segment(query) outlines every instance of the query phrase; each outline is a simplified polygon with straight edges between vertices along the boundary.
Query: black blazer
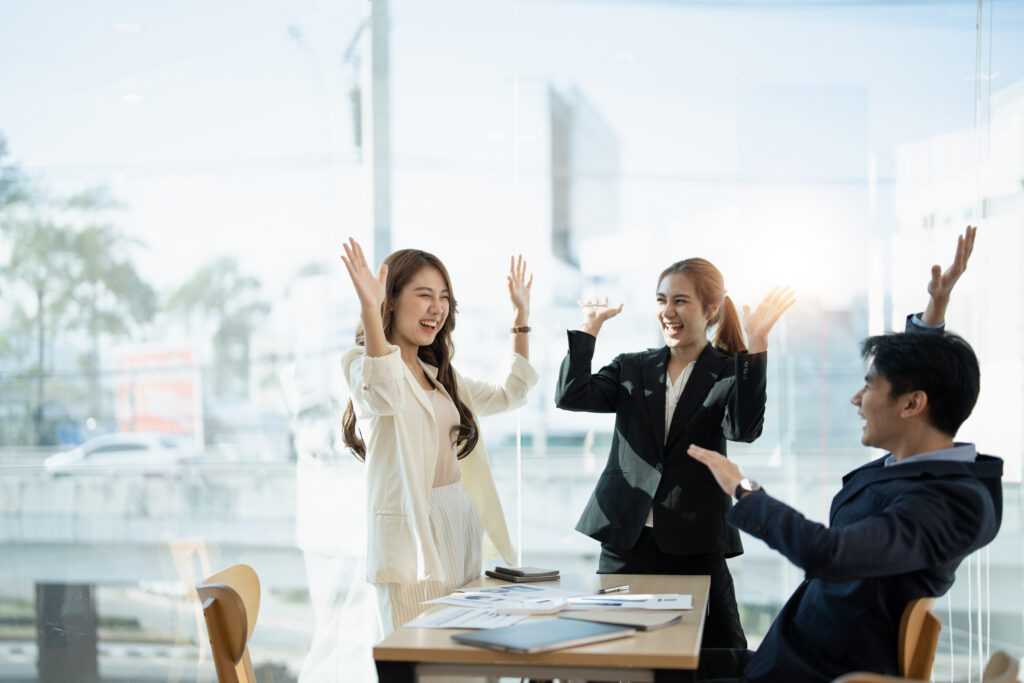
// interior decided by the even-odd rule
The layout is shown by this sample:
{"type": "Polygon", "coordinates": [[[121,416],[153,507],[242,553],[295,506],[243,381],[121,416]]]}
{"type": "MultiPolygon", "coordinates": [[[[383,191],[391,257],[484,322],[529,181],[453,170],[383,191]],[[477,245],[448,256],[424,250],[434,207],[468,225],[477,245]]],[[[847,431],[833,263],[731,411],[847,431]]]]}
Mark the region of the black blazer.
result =
{"type": "Polygon", "coordinates": [[[662,551],[683,555],[715,553],[730,557],[743,553],[739,533],[723,519],[733,501],[716,483],[708,468],[685,453],[691,443],[725,453],[727,440],[751,442],[761,435],[766,401],[766,353],[728,355],[708,344],[698,359],[678,403],[665,439],[665,398],[669,347],[620,355],[594,375],[590,372],[596,337],[580,331],[569,331],[569,351],[562,363],[554,400],[559,408],[575,411],[616,413],[613,438],[608,462],[575,529],[613,548],[630,549],[636,544],[653,503],[655,541],[662,551]]]}

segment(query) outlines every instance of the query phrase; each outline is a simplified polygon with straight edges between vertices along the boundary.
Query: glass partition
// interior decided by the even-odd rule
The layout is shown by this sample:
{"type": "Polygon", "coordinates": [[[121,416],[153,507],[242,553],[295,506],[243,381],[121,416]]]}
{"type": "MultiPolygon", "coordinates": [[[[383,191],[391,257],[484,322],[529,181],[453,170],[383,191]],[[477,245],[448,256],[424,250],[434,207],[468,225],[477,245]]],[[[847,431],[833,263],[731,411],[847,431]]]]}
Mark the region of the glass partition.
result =
{"type": "MultiPolygon", "coordinates": [[[[880,454],[860,446],[860,420],[848,400],[863,382],[857,342],[923,309],[930,264],[948,263],[965,224],[980,225],[977,248],[950,307],[947,324],[973,342],[983,365],[979,407],[958,436],[1005,460],[1003,527],[997,541],[961,566],[956,584],[935,610],[944,622],[934,679],[980,679],[980,665],[997,649],[1024,656],[1024,552],[1021,547],[1022,282],[1019,273],[1024,194],[1024,10],[1013,4],[965,2],[685,2],[378,0],[288,3],[7,3],[0,12],[0,278],[0,501],[0,680],[215,680],[194,586],[200,578],[235,562],[251,564],[263,582],[263,603],[251,649],[259,680],[371,681],[377,603],[365,579],[364,467],[342,445],[340,415],[348,400],[337,359],[353,343],[360,308],[338,256],[345,237],[359,239],[376,263],[393,248],[416,247],[438,254],[451,273],[458,309],[454,362],[464,375],[492,378],[509,352],[512,317],[505,280],[510,254],[523,253],[534,275],[530,360],[542,378],[521,410],[479,421],[520,562],[580,573],[596,570],[599,544],[573,529],[609,454],[613,416],[562,412],[553,405],[555,379],[583,297],[604,296],[625,307],[601,332],[594,363],[662,343],[653,310],[657,274],[672,261],[702,255],[721,268],[732,300],[753,306],[774,285],[791,285],[800,299],[770,335],[767,417],[762,437],[728,450],[748,475],[813,519],[824,520],[844,473],[880,454]]],[[[730,561],[748,640],[756,645],[803,573],[760,541],[744,536],[745,555],[730,561]]]]}

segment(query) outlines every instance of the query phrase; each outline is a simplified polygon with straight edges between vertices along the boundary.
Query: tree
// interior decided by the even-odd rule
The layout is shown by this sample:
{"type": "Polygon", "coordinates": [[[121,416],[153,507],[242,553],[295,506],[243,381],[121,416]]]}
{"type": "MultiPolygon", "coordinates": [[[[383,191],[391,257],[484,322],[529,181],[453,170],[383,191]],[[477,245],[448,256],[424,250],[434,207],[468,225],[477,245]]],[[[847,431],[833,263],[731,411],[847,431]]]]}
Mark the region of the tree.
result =
{"type": "Polygon", "coordinates": [[[89,349],[82,357],[82,365],[89,381],[90,408],[93,415],[100,414],[100,341],[102,336],[122,336],[130,334],[132,326],[151,321],[157,307],[156,291],[140,277],[127,252],[142,243],[126,237],[111,225],[88,225],[73,234],[70,246],[74,258],[67,297],[69,308],[69,323],[85,330],[89,339],[89,349]]]}
{"type": "Polygon", "coordinates": [[[130,334],[132,327],[151,321],[157,307],[156,291],[142,279],[131,260],[131,251],[142,246],[141,241],[127,237],[113,225],[104,222],[105,212],[121,208],[121,204],[112,196],[107,188],[101,186],[88,189],[67,199],[63,206],[80,227],[74,232],[70,245],[74,257],[66,296],[69,307],[69,323],[85,331],[89,341],[89,350],[80,357],[80,363],[87,377],[91,414],[97,415],[101,412],[100,361],[100,343],[103,336],[124,336],[130,334]]]}
{"type": "MultiPolygon", "coordinates": [[[[4,278],[17,295],[4,297],[15,302],[10,322],[16,324],[20,321],[31,331],[35,344],[35,364],[29,371],[36,382],[34,404],[38,411],[45,401],[46,351],[54,335],[61,326],[67,307],[67,275],[72,265],[71,232],[67,227],[54,223],[37,204],[27,212],[20,212],[16,217],[7,212],[2,226],[10,244],[9,261],[0,271],[4,278]]],[[[36,424],[33,442],[38,442],[40,434],[36,424]]]]}
{"type": "MultiPolygon", "coordinates": [[[[4,208],[0,225],[9,253],[7,263],[0,270],[9,291],[5,291],[5,302],[10,308],[2,346],[17,350],[27,335],[32,337],[34,347],[34,364],[28,371],[35,383],[33,414],[39,411],[46,401],[47,353],[59,334],[72,326],[85,331],[90,344],[82,363],[88,377],[88,392],[91,414],[101,413],[100,360],[100,337],[129,334],[132,325],[147,322],[155,311],[157,298],[153,288],[143,281],[129,258],[130,251],[141,243],[126,237],[115,227],[94,221],[103,211],[119,206],[104,188],[91,189],[65,200],[55,200],[36,190],[29,192],[25,183],[18,183],[18,200],[4,208]]],[[[34,442],[39,442],[41,431],[37,420],[34,442]]]]}
{"type": "Polygon", "coordinates": [[[6,160],[9,154],[5,136],[0,132],[0,210],[7,205],[23,199],[25,190],[25,179],[19,167],[6,160]]]}
{"type": "Polygon", "coordinates": [[[213,327],[213,340],[215,367],[213,374],[214,393],[218,395],[241,395],[244,391],[250,365],[250,338],[259,320],[269,313],[270,305],[260,298],[261,283],[257,278],[241,273],[236,259],[224,257],[202,267],[169,297],[166,307],[169,312],[183,316],[191,326],[198,322],[204,322],[213,327]]]}

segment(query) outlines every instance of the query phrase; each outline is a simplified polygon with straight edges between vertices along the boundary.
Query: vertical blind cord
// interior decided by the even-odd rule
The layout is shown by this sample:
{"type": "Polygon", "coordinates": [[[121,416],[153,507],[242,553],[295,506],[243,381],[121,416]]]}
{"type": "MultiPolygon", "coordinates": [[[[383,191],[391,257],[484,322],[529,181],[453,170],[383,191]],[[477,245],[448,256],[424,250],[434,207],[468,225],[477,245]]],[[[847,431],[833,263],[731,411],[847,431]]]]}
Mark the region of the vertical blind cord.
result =
{"type": "MultiPolygon", "coordinates": [[[[986,161],[990,166],[991,156],[991,105],[992,60],[994,13],[994,0],[990,0],[988,10],[988,55],[986,89],[986,124],[985,128],[986,142],[986,161]]],[[[985,626],[984,657],[983,662],[987,663],[991,653],[991,636],[990,563],[990,544],[984,549],[985,559],[984,565],[985,569],[985,626]]],[[[985,189],[986,195],[990,189],[986,173],[986,184],[985,189]]],[[[983,664],[981,669],[982,673],[979,678],[983,678],[983,664]]],[[[979,608],[981,599],[979,591],[979,608]]],[[[978,562],[981,562],[980,553],[978,562]]]]}
{"type": "MultiPolygon", "coordinates": [[[[985,13],[984,0],[978,0],[976,28],[976,52],[974,101],[975,123],[975,175],[976,187],[974,219],[976,224],[984,218],[987,210],[983,189],[983,140],[987,133],[990,111],[990,82],[983,90],[983,68],[985,13]],[[983,127],[982,104],[986,102],[986,119],[983,127]],[[988,95],[988,101],[983,100],[983,91],[988,95]]],[[[986,630],[983,626],[982,584],[981,577],[982,564],[981,553],[976,552],[975,557],[967,558],[968,607],[967,611],[968,623],[968,681],[974,681],[974,668],[973,664],[975,636],[974,621],[974,608],[975,591],[977,595],[977,624],[978,680],[981,680],[985,659],[985,648],[983,640],[986,630]]],[[[989,82],[991,77],[991,25],[990,23],[989,46],[989,71],[987,75],[989,82]]]]}
{"type": "Polygon", "coordinates": [[[946,595],[947,599],[947,620],[949,637],[950,655],[950,683],[954,683],[955,669],[954,646],[953,611],[952,610],[952,592],[948,591],[946,595]]]}
{"type": "Polygon", "coordinates": [[[973,682],[973,653],[974,639],[973,616],[973,572],[971,558],[968,558],[966,563],[968,571],[967,583],[968,593],[968,606],[967,610],[968,630],[968,661],[967,665],[968,679],[968,683],[973,682]]]}
{"type": "MultiPolygon", "coordinates": [[[[520,209],[520,141],[519,118],[519,43],[518,0],[513,0],[513,164],[513,227],[514,253],[520,253],[519,213],[520,209]]],[[[517,565],[523,566],[523,484],[521,407],[516,413],[516,471],[517,533],[516,551],[517,565]]]]}

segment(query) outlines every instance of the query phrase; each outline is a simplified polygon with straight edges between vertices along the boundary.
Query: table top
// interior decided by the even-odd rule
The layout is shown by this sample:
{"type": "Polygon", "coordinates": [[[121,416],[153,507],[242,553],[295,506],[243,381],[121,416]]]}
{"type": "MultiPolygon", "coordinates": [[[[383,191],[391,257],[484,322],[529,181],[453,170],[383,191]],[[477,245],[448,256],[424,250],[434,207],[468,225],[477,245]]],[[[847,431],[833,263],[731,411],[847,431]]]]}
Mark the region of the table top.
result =
{"type": "MultiPolygon", "coordinates": [[[[528,584],[549,587],[560,586],[591,593],[602,587],[610,587],[626,583],[630,585],[630,593],[677,593],[693,595],[693,610],[670,613],[682,615],[681,623],[647,632],[638,630],[635,636],[577,647],[536,654],[517,654],[461,645],[452,640],[450,636],[468,629],[437,629],[401,627],[375,646],[373,651],[375,660],[386,661],[504,664],[516,663],[561,666],[629,667],[659,669],[696,669],[710,580],[708,576],[599,574],[590,575],[568,574],[556,582],[541,582],[528,584]]],[[[510,584],[496,579],[479,578],[466,586],[493,586],[510,584]]],[[[441,609],[446,605],[432,605],[430,611],[441,609]]],[[[548,618],[552,615],[540,615],[529,619],[548,618]]]]}

